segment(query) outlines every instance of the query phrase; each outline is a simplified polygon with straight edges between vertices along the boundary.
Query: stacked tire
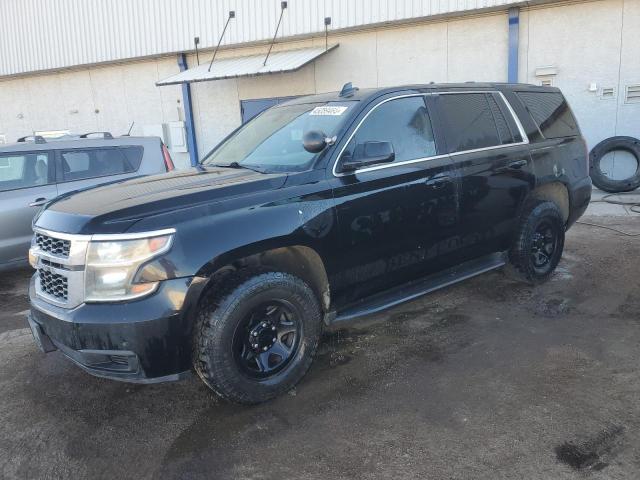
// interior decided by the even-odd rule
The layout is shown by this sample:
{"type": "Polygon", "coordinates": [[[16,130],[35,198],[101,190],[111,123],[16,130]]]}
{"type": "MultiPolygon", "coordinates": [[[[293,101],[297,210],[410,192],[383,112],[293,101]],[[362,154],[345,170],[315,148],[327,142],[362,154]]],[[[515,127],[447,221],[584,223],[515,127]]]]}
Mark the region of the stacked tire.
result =
{"type": "Polygon", "coordinates": [[[640,187],[640,140],[632,137],[622,136],[616,136],[604,140],[595,146],[590,153],[590,176],[594,185],[601,190],[611,193],[628,192],[640,187]],[[602,159],[608,154],[616,151],[624,151],[629,153],[635,157],[637,163],[637,167],[635,173],[627,178],[619,180],[610,178],[602,171],[601,164],[602,159]]]}

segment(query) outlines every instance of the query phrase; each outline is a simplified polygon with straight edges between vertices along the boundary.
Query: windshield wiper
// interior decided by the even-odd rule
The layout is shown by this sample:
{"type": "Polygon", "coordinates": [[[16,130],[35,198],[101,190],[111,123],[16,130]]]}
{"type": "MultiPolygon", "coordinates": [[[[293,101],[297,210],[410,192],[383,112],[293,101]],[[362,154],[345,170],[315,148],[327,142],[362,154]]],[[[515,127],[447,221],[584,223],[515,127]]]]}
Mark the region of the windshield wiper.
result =
{"type": "Polygon", "coordinates": [[[242,165],[235,161],[228,164],[213,164],[203,165],[206,167],[218,167],[225,168],[242,169],[246,169],[251,170],[258,173],[265,173],[265,171],[256,167],[252,166],[242,165]]]}

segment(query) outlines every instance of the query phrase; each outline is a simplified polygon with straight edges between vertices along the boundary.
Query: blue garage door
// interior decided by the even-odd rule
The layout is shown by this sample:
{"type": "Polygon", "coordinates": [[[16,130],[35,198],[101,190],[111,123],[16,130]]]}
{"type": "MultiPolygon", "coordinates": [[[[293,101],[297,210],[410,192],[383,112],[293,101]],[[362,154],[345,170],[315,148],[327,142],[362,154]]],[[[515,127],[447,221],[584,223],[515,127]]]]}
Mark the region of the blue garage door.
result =
{"type": "Polygon", "coordinates": [[[288,97],[278,97],[262,99],[257,99],[241,100],[241,111],[242,123],[245,123],[263,111],[273,106],[297,97],[295,96],[290,96],[288,97]]]}

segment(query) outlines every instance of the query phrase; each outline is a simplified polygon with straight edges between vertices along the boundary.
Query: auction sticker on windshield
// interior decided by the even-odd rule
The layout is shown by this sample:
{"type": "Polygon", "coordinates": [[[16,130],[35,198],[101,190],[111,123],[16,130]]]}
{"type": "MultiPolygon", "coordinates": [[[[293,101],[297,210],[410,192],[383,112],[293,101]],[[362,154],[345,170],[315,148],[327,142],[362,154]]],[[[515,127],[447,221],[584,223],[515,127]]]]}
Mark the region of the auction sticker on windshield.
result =
{"type": "Polygon", "coordinates": [[[310,115],[319,115],[338,116],[342,115],[346,111],[348,107],[344,106],[318,106],[313,109],[310,113],[310,115]]]}

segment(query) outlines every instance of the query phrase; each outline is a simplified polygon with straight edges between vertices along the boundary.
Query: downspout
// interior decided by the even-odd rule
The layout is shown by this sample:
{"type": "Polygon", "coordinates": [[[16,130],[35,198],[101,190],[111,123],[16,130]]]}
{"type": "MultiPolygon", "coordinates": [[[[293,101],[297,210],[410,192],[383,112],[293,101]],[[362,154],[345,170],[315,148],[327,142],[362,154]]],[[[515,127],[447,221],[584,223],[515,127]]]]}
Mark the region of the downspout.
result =
{"type": "Polygon", "coordinates": [[[508,83],[518,83],[518,65],[519,43],[519,25],[520,21],[519,16],[520,11],[519,7],[511,7],[508,12],[508,25],[509,29],[508,46],[508,83]]]}
{"type": "MultiPolygon", "coordinates": [[[[190,157],[190,162],[192,166],[196,166],[198,163],[198,152],[193,114],[191,89],[189,83],[184,82],[181,86],[185,116],[186,129],[187,145],[190,157]]],[[[182,53],[178,55],[178,65],[181,72],[188,69],[186,55],[182,53]]]]}

